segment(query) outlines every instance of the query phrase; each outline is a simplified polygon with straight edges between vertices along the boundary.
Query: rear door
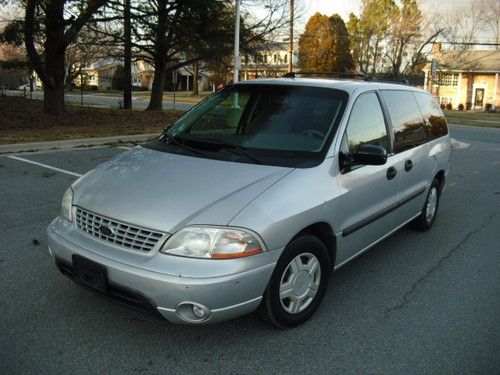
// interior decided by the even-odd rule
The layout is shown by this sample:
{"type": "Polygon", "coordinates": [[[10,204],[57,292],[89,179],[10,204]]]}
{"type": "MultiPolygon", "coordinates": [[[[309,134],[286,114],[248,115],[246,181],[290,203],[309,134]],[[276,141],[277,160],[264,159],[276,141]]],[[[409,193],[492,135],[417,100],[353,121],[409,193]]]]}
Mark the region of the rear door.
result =
{"type": "MultiPolygon", "coordinates": [[[[389,156],[387,163],[381,166],[363,165],[351,165],[343,168],[337,176],[338,183],[341,195],[340,229],[342,233],[338,242],[337,257],[337,265],[341,264],[379,239],[392,230],[395,226],[394,214],[393,210],[397,197],[399,185],[399,174],[396,169],[398,161],[389,156]]],[[[386,121],[377,93],[373,91],[361,94],[356,100],[352,108],[346,129],[342,139],[341,149],[339,154],[340,162],[348,155],[355,153],[360,144],[372,144],[381,146],[390,152],[391,144],[386,121]]]]}
{"type": "Polygon", "coordinates": [[[424,203],[426,190],[430,183],[429,179],[434,167],[434,162],[429,156],[428,138],[422,115],[413,92],[406,90],[382,90],[381,95],[388,111],[388,116],[391,122],[394,141],[393,149],[396,168],[400,174],[400,188],[396,212],[396,219],[399,225],[412,218],[420,212],[424,203]]]}

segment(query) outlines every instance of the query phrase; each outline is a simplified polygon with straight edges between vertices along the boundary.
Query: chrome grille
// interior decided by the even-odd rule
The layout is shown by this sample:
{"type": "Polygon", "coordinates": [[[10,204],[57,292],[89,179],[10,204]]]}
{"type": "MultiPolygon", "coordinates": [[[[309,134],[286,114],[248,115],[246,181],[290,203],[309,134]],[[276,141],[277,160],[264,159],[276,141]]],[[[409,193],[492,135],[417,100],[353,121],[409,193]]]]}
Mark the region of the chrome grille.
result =
{"type": "Polygon", "coordinates": [[[142,228],[133,226],[105,217],[96,214],[76,207],[76,225],[78,229],[92,236],[125,248],[133,250],[146,252],[151,250],[163,236],[165,233],[157,232],[142,228]],[[109,228],[111,233],[103,233],[100,229],[101,225],[109,228]]]}

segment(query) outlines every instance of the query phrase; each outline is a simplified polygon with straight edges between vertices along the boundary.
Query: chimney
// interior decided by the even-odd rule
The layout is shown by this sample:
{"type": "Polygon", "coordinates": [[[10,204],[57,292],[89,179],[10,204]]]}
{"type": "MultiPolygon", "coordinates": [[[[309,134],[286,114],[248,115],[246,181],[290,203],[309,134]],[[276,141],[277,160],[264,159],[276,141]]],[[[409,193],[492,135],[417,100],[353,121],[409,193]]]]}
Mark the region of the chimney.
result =
{"type": "Polygon", "coordinates": [[[432,48],[432,55],[439,55],[441,52],[441,43],[439,42],[434,42],[432,48]]]}

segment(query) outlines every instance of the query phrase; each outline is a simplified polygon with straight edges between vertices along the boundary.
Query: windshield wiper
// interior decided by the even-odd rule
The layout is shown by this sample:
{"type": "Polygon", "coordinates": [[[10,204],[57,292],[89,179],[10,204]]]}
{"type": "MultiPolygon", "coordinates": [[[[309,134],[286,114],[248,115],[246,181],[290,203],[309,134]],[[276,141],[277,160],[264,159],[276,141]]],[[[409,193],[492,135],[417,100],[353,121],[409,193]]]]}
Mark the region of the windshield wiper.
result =
{"type": "Polygon", "coordinates": [[[172,136],[171,136],[164,134],[162,138],[161,139],[164,143],[171,144],[175,145],[188,150],[192,152],[193,153],[206,157],[208,155],[207,154],[195,148],[191,147],[180,141],[178,137],[172,136]]]}
{"type": "Polygon", "coordinates": [[[257,158],[253,155],[244,147],[227,141],[219,138],[197,138],[197,140],[203,141],[221,146],[228,151],[235,153],[241,156],[243,155],[257,164],[263,164],[262,161],[257,158]]]}

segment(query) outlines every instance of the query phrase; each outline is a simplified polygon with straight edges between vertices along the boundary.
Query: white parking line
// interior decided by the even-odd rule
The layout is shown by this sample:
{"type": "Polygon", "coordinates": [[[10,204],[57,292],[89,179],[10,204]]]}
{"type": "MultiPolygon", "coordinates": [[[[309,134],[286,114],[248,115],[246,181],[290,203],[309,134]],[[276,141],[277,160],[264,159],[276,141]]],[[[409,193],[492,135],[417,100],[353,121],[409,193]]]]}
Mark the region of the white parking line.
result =
{"type": "Polygon", "coordinates": [[[20,157],[9,155],[8,158],[28,163],[39,166],[59,172],[67,174],[73,176],[77,177],[81,177],[83,175],[69,171],[62,169],[37,162],[26,159],[20,157]]]}

